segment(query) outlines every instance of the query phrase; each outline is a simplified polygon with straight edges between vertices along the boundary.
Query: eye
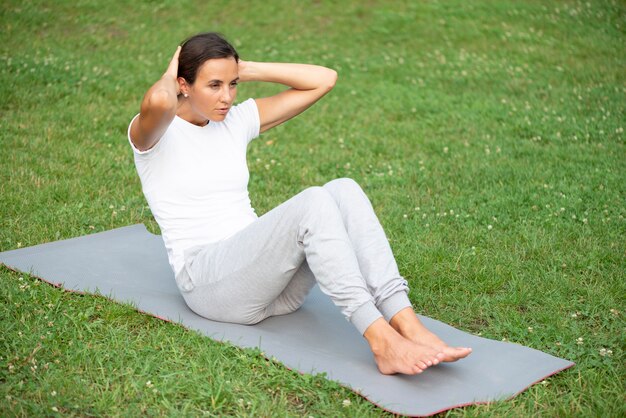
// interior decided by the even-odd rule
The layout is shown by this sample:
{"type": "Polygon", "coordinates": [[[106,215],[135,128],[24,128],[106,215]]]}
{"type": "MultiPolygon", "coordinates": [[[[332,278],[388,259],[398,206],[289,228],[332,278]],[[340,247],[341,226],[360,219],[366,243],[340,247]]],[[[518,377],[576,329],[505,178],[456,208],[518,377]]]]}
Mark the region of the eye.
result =
{"type": "Polygon", "coordinates": [[[230,83],[230,86],[233,88],[237,87],[238,83],[237,81],[234,81],[230,83]]]}

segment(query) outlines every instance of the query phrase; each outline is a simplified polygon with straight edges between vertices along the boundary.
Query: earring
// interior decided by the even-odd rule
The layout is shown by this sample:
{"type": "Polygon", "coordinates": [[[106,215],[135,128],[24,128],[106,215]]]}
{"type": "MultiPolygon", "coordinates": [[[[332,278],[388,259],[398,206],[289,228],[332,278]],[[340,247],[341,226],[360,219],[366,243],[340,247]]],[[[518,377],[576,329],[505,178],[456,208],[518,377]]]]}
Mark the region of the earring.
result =
{"type": "Polygon", "coordinates": [[[188,96],[188,94],[186,93],[184,93],[184,97],[187,98],[188,96]]]}

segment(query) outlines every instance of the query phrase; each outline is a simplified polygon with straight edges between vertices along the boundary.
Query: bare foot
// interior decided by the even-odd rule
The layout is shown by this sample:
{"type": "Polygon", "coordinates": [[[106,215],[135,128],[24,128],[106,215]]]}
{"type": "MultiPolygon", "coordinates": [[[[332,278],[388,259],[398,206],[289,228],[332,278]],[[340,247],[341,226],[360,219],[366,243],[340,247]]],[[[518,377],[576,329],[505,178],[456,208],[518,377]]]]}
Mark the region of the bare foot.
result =
{"type": "Polygon", "coordinates": [[[368,340],[378,367],[379,371],[384,374],[392,374],[399,373],[411,375],[421,373],[427,368],[437,364],[445,358],[444,354],[433,348],[420,343],[416,343],[407,339],[402,336],[391,327],[381,318],[373,323],[365,332],[364,336],[368,340]]]}
{"type": "Polygon", "coordinates": [[[424,326],[411,308],[406,308],[399,312],[391,319],[390,324],[397,332],[410,341],[430,347],[442,353],[441,360],[445,362],[453,362],[466,357],[472,352],[472,349],[467,347],[451,347],[424,326]]]}

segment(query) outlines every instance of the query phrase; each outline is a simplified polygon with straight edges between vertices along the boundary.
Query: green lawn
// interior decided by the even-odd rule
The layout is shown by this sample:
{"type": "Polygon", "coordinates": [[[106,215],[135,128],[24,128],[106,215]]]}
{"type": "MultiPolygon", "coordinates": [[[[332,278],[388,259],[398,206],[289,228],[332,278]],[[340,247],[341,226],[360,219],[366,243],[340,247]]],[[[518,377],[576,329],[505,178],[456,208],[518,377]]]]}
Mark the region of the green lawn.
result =
{"type": "MultiPolygon", "coordinates": [[[[340,81],[329,95],[302,116],[263,135],[249,147],[250,189],[253,204],[260,215],[304,188],[346,175],[358,181],[369,195],[391,241],[400,269],[412,286],[411,298],[419,312],[484,337],[520,343],[577,362],[576,366],[534,386],[510,401],[451,410],[449,416],[625,416],[626,276],[626,118],[626,4],[621,1],[329,1],[76,1],[3,1],[0,7],[0,252],[142,222],[159,233],[142,194],[125,134],[144,92],[162,74],[179,41],[201,30],[224,32],[246,60],[311,62],[337,69],[340,81]]],[[[231,416],[372,416],[389,415],[348,390],[319,376],[301,375],[263,357],[261,353],[220,343],[99,297],[68,293],[0,266],[0,416],[72,415],[77,416],[198,415],[231,416]]],[[[275,85],[241,84],[239,100],[278,91],[275,85]]]]}

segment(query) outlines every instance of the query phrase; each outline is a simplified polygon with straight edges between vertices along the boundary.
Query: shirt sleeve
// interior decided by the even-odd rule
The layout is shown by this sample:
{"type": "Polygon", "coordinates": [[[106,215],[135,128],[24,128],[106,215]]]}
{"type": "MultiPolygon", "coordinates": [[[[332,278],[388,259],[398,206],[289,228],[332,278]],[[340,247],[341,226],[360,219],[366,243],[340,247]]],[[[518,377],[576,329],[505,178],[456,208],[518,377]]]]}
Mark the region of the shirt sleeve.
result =
{"type": "Polygon", "coordinates": [[[150,149],[141,151],[142,150],[137,149],[135,145],[132,141],[130,134],[130,129],[132,124],[139,115],[138,113],[131,121],[128,127],[127,136],[130,145],[132,149],[134,154],[143,157],[147,157],[154,153],[155,150],[159,148],[159,146],[162,141],[160,140],[152,147],[150,149]]]}
{"type": "Polygon", "coordinates": [[[232,122],[239,126],[247,144],[260,135],[260,119],[256,102],[253,98],[250,98],[234,107],[229,114],[232,118],[232,122]]]}

